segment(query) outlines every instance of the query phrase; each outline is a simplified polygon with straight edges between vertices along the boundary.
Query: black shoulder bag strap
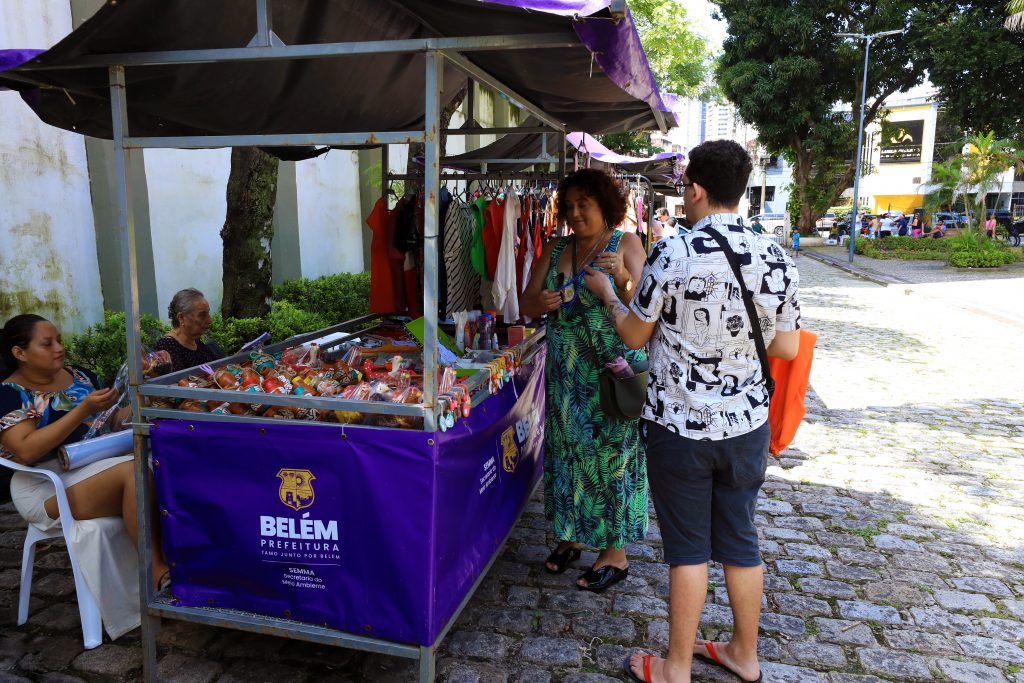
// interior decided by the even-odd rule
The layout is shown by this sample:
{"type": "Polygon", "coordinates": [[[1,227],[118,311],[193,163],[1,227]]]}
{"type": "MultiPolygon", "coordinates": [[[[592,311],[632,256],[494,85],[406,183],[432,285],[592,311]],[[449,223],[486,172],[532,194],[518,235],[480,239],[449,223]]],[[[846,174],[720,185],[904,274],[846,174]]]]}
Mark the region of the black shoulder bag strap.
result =
{"type": "Polygon", "coordinates": [[[752,329],[755,343],[761,366],[762,375],[769,397],[773,397],[775,386],[768,363],[768,356],[758,315],[756,311],[752,294],[747,287],[743,278],[738,257],[731,247],[727,239],[715,230],[711,229],[705,231],[717,242],[725,255],[741,289],[742,297],[752,329]]]}

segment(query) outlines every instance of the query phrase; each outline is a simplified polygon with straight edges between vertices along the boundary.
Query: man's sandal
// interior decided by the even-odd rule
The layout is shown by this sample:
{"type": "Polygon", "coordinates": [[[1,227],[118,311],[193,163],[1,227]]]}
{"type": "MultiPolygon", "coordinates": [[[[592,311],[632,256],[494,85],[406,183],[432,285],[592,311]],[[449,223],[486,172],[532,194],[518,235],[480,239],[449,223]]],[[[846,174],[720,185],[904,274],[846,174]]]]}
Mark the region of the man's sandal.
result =
{"type": "Polygon", "coordinates": [[[545,561],[545,570],[550,573],[559,574],[565,572],[571,562],[578,560],[581,556],[581,548],[570,546],[559,552],[557,549],[553,550],[545,561]],[[556,565],[556,569],[551,569],[548,564],[556,565]]]}
{"type": "Polygon", "coordinates": [[[170,586],[171,583],[170,570],[166,570],[160,577],[157,582],[156,593],[160,593],[170,586]]]}
{"type": "Polygon", "coordinates": [[[707,654],[694,653],[694,657],[709,664],[722,668],[735,676],[744,683],[762,683],[763,679],[763,672],[759,672],[757,679],[750,681],[744,679],[736,672],[729,667],[721,660],[716,651],[715,644],[711,641],[700,641],[707,654]]]}
{"type": "Polygon", "coordinates": [[[623,667],[631,680],[641,683],[653,683],[653,679],[651,675],[650,667],[650,663],[657,655],[646,653],[642,655],[642,668],[643,678],[637,677],[633,671],[631,665],[631,656],[626,657],[623,663],[623,667]]]}

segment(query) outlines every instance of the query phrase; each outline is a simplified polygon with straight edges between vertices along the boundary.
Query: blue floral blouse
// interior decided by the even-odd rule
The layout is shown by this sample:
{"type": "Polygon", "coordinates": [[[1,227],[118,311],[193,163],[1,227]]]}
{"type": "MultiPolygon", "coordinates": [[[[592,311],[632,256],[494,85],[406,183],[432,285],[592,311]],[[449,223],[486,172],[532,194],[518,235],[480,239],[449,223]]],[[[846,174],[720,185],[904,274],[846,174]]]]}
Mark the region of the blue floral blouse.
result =
{"type": "MultiPolygon", "coordinates": [[[[53,392],[29,390],[14,382],[8,381],[0,383],[0,432],[29,419],[39,419],[37,426],[41,427],[54,422],[64,416],[80,403],[99,386],[99,381],[78,369],[65,368],[74,376],[71,385],[62,390],[53,392]]],[[[62,445],[79,441],[87,432],[92,422],[99,414],[94,414],[75,428],[62,445]]],[[[9,459],[13,457],[12,453],[0,446],[0,456],[9,459]]]]}

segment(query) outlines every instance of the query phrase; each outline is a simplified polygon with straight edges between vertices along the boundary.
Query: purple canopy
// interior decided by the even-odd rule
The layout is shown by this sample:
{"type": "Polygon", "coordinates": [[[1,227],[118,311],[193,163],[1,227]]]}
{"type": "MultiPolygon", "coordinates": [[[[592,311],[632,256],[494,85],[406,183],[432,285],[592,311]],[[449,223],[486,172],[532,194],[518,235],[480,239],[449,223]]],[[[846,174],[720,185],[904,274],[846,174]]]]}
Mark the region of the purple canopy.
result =
{"type": "Polygon", "coordinates": [[[595,138],[587,133],[575,132],[567,134],[567,141],[575,147],[578,151],[587,153],[595,160],[612,165],[642,165],[660,161],[681,159],[685,157],[682,153],[666,152],[647,157],[633,157],[619,154],[608,148],[595,138]]]}
{"type": "MultiPolygon", "coordinates": [[[[469,60],[570,128],[597,133],[652,128],[665,110],[630,15],[612,17],[608,0],[353,0],[344,3],[315,0],[274,0],[271,4],[273,30],[286,45],[417,38],[563,33],[579,46],[522,50],[480,50],[465,53],[469,60]]],[[[127,67],[129,129],[134,136],[314,133],[410,130],[423,127],[424,54],[398,53],[316,59],[201,63],[127,67]]],[[[23,91],[40,88],[31,100],[39,117],[53,125],[97,137],[112,137],[107,69],[103,66],[73,68],[84,58],[108,54],[244,47],[257,31],[253,0],[225,0],[215,5],[203,0],[137,0],[108,4],[47,52],[0,74],[0,85],[23,91]],[[58,67],[45,70],[31,70],[36,66],[58,67]]],[[[449,103],[467,82],[462,73],[447,67],[441,104],[449,103]]]]}
{"type": "MultiPolygon", "coordinates": [[[[0,50],[0,72],[19,66],[32,59],[45,51],[37,49],[8,49],[6,50],[0,50]]],[[[0,84],[0,90],[6,90],[7,88],[0,84]]]]}

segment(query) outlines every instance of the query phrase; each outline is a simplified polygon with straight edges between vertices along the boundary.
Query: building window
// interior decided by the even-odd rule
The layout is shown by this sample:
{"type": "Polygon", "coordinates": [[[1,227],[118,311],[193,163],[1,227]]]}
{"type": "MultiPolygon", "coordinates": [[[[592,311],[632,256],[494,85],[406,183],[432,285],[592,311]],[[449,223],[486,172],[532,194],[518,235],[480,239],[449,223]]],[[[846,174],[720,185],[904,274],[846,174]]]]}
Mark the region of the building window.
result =
{"type": "Polygon", "coordinates": [[[1010,210],[1015,217],[1024,217],[1024,192],[1016,192],[1011,194],[1010,203],[1010,210]]]}

